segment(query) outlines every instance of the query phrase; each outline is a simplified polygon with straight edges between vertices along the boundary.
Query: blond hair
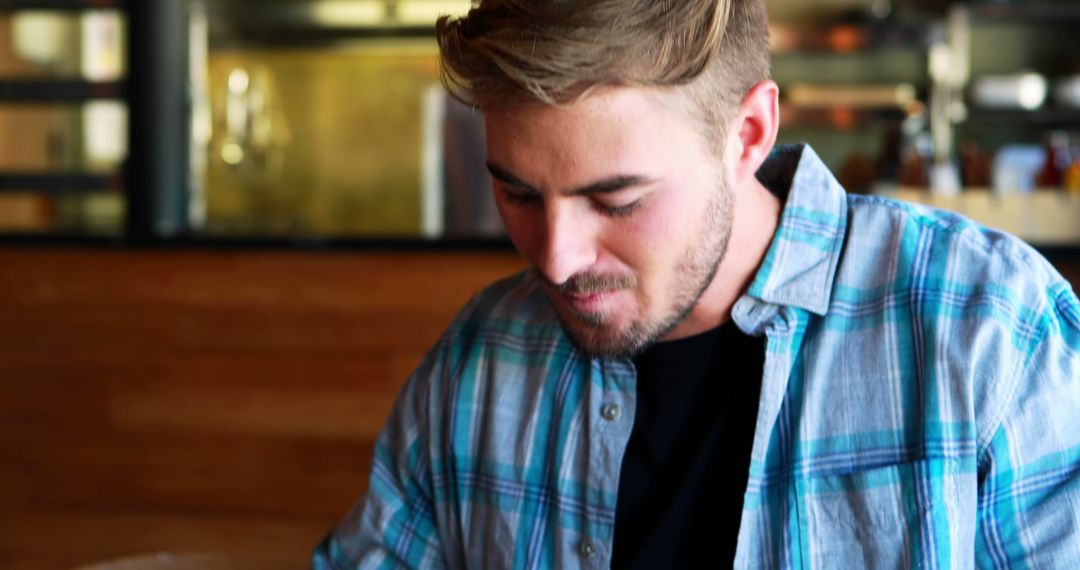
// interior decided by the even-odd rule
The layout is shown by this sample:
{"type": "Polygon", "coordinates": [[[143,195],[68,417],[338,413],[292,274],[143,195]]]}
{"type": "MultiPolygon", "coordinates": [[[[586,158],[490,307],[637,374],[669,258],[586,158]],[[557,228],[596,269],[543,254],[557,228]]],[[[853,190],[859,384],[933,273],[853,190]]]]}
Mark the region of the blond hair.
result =
{"type": "Polygon", "coordinates": [[[483,0],[463,18],[440,17],[436,26],[443,82],[454,97],[483,109],[534,101],[556,105],[574,101],[600,86],[674,87],[684,89],[705,121],[724,123],[752,85],[769,78],[768,28],[764,0],[483,0]]]}

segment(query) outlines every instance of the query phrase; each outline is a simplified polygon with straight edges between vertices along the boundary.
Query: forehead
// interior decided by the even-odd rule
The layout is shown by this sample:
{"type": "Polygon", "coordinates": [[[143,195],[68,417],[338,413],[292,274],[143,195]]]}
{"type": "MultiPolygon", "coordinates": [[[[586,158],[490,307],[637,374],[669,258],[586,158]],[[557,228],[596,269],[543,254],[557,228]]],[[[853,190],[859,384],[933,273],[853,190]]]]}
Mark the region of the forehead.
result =
{"type": "Polygon", "coordinates": [[[599,135],[605,132],[615,131],[620,132],[639,124],[665,123],[679,115],[684,115],[685,97],[675,91],[650,88],[620,87],[609,87],[599,89],[580,99],[560,105],[553,105],[540,102],[531,102],[492,108],[485,113],[485,120],[488,130],[501,134],[551,132],[563,136],[599,135]],[[601,132],[590,132],[597,129],[601,132]]]}
{"type": "Polygon", "coordinates": [[[537,103],[492,109],[485,113],[488,160],[523,176],[531,176],[535,180],[556,168],[561,174],[582,171],[582,176],[607,175],[631,168],[639,170],[657,167],[704,144],[688,113],[685,98],[676,92],[645,88],[624,88],[606,88],[577,101],[559,107],[537,103]]]}

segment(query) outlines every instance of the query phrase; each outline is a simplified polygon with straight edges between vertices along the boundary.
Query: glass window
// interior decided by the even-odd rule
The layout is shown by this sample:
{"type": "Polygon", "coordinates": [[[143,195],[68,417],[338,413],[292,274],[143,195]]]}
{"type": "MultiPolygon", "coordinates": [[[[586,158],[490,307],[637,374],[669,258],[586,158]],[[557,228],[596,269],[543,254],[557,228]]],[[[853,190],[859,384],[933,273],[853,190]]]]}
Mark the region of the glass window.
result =
{"type": "Polygon", "coordinates": [[[440,84],[433,24],[438,15],[467,11],[470,2],[457,0],[265,2],[256,15],[239,0],[206,1],[205,21],[197,13],[192,24],[192,83],[196,88],[193,122],[192,227],[198,233],[216,236],[463,237],[502,235],[482,161],[483,141],[481,115],[448,99],[440,84]]]}
{"type": "Polygon", "coordinates": [[[425,93],[438,83],[434,41],[425,40],[375,40],[336,49],[274,48],[211,51],[208,64],[211,133],[205,146],[206,232],[221,234],[316,234],[419,235],[421,228],[422,119],[425,93]]]}
{"type": "Polygon", "coordinates": [[[0,102],[0,232],[32,232],[82,234],[119,234],[123,225],[124,205],[119,170],[127,154],[127,106],[121,99],[99,99],[102,94],[120,96],[116,88],[99,86],[124,79],[124,17],[117,10],[14,10],[0,13],[0,83],[4,88],[4,97],[0,102]]]}

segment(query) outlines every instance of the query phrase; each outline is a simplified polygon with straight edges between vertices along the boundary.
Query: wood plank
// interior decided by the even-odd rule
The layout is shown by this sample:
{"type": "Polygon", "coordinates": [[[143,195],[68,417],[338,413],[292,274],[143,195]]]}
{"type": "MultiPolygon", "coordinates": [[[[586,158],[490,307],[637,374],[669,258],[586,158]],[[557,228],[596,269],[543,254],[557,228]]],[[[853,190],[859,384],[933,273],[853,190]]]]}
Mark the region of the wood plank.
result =
{"type": "Polygon", "coordinates": [[[401,383],[467,299],[485,284],[521,269],[521,261],[509,254],[413,254],[67,250],[0,249],[0,568],[68,568],[103,560],[155,552],[221,552],[229,556],[257,556],[259,568],[304,567],[310,550],[365,490],[374,442],[401,383]]]}
{"type": "Polygon", "coordinates": [[[195,512],[313,516],[339,514],[365,490],[374,437],[344,439],[238,435],[209,431],[153,430],[131,431],[102,429],[74,431],[69,429],[36,427],[4,431],[0,438],[3,453],[0,470],[6,480],[20,481],[27,495],[17,502],[23,505],[112,509],[157,507],[195,512]]]}
{"type": "Polygon", "coordinates": [[[78,566],[140,554],[159,552],[190,553],[222,553],[263,562],[255,566],[271,570],[279,568],[306,568],[309,555],[327,531],[324,520],[281,520],[263,517],[222,516],[212,517],[168,513],[61,511],[16,512],[0,520],[0,566],[8,570],[69,570],[78,566]]]}
{"type": "Polygon", "coordinates": [[[374,438],[381,428],[397,393],[396,384],[388,382],[380,386],[359,386],[334,390],[303,388],[269,390],[249,387],[164,385],[128,390],[110,395],[109,408],[112,423],[118,427],[135,430],[167,428],[224,433],[245,433],[258,435],[347,437],[374,438]]]}
{"type": "MultiPolygon", "coordinates": [[[[398,388],[465,301],[482,286],[523,267],[516,255],[496,253],[355,253],[143,251],[76,249],[0,249],[0,569],[52,569],[162,551],[254,557],[266,568],[305,567],[308,552],[366,489],[372,447],[398,388]]],[[[1075,284],[1080,283],[1080,261],[1061,255],[1052,261],[1075,284]]]]}

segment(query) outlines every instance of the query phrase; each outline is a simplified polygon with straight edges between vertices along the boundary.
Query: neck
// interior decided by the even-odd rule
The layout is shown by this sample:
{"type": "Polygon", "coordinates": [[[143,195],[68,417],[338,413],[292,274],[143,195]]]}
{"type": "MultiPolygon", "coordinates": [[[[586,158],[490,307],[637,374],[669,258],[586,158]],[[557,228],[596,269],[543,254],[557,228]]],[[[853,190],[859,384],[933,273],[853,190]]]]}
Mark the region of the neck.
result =
{"type": "Polygon", "coordinates": [[[724,324],[729,320],[733,305],[748,289],[765,257],[779,223],[782,206],[780,200],[752,176],[750,182],[735,192],[735,202],[732,214],[732,230],[725,255],[711,283],[702,295],[692,313],[662,340],[674,340],[698,334],[724,324]]]}

